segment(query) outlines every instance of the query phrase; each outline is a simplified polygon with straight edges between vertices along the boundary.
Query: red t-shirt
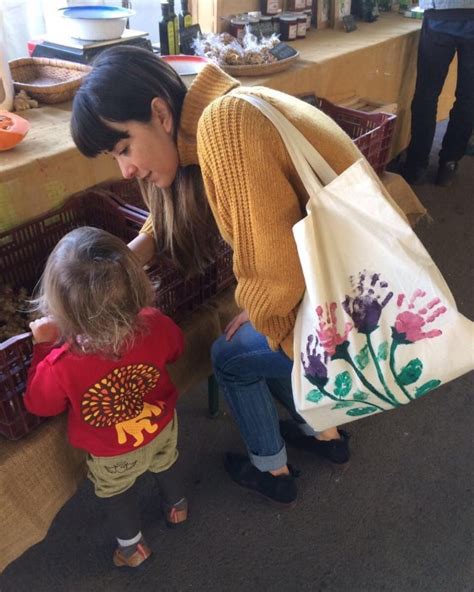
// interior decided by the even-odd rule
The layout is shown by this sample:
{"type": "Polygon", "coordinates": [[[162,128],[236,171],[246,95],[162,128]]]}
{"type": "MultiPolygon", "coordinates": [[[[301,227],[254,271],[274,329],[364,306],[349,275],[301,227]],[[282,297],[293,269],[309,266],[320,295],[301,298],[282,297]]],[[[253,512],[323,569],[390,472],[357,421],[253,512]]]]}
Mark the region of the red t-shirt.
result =
{"type": "Polygon", "coordinates": [[[184,348],[183,334],[171,319],[154,308],[145,308],[139,314],[145,321],[148,329],[137,338],[132,348],[119,359],[110,359],[99,355],[81,354],[70,349],[69,344],[54,348],[44,343],[35,345],[24,401],[27,409],[40,416],[53,416],[68,410],[68,433],[71,444],[96,456],[113,456],[127,453],[147,444],[155,438],[172,419],[178,394],[168,375],[166,365],[177,360],[184,348]]]}

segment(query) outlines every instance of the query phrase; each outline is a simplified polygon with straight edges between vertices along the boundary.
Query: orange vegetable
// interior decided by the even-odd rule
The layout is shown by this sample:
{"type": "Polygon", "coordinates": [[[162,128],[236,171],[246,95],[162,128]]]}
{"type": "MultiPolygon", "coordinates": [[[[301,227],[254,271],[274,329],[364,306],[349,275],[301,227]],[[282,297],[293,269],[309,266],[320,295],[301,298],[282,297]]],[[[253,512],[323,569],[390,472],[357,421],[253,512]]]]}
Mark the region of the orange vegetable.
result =
{"type": "Polygon", "coordinates": [[[30,129],[30,123],[25,119],[13,113],[5,111],[0,111],[0,151],[4,151],[12,148],[22,141],[24,137],[30,129]]]}

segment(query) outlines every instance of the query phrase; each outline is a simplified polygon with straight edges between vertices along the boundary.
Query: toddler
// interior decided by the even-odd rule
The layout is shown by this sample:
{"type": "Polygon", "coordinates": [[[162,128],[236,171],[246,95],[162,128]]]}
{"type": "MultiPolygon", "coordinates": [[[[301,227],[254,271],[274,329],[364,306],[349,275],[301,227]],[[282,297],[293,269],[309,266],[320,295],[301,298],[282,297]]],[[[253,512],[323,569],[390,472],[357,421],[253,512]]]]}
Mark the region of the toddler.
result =
{"type": "Polygon", "coordinates": [[[146,471],[153,473],[161,491],[166,520],[170,526],[187,520],[187,502],[184,496],[178,466],[176,402],[178,393],[170,379],[166,366],[177,359],[183,351],[183,335],[173,321],[152,306],[154,295],[151,283],[134,255],[120,239],[104,231],[88,226],[71,231],[59,242],[48,259],[34,307],[44,316],[30,324],[35,345],[24,402],[28,410],[41,416],[52,416],[68,411],[68,438],[72,445],[88,452],[88,475],[105,510],[118,542],[113,558],[116,566],[138,567],[152,552],[142,536],[135,482],[146,471]]]}

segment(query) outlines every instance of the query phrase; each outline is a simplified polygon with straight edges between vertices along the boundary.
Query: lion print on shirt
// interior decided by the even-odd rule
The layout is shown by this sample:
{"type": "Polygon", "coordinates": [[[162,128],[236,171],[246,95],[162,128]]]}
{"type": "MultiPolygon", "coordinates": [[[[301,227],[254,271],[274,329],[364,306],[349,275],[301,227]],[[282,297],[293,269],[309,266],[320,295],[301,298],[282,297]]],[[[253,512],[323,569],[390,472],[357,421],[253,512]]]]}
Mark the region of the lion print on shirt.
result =
{"type": "Polygon", "coordinates": [[[119,444],[125,444],[129,435],[135,439],[133,446],[138,448],[144,441],[144,432],[151,434],[158,430],[158,424],[152,420],[162,414],[166,403],[160,402],[156,405],[145,402],[144,398],[156,385],[160,376],[159,370],[153,366],[144,364],[132,364],[116,368],[93,386],[83,395],[81,405],[82,416],[85,422],[94,427],[115,427],[119,444]]]}

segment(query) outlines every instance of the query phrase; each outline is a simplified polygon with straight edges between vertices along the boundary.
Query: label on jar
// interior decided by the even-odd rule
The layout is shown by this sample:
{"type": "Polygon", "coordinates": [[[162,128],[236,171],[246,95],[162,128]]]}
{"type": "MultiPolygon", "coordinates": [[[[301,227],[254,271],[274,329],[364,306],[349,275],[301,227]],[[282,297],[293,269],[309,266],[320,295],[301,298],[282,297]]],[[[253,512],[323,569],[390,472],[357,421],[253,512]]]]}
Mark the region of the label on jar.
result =
{"type": "Polygon", "coordinates": [[[298,19],[297,28],[297,37],[304,37],[306,36],[306,32],[307,26],[306,17],[304,17],[304,20],[300,19],[298,19]]]}
{"type": "Polygon", "coordinates": [[[279,11],[279,0],[264,0],[263,4],[263,8],[262,12],[263,12],[268,15],[273,15],[278,13],[279,11]]]}
{"type": "Polygon", "coordinates": [[[313,0],[306,0],[306,8],[308,8],[312,9],[313,4],[313,0]]]}
{"type": "Polygon", "coordinates": [[[296,39],[297,35],[297,24],[290,24],[288,28],[288,40],[292,40],[296,39]]]}
{"type": "Polygon", "coordinates": [[[302,10],[306,8],[306,0],[294,0],[291,2],[292,10],[298,11],[296,10],[302,10]]]}

